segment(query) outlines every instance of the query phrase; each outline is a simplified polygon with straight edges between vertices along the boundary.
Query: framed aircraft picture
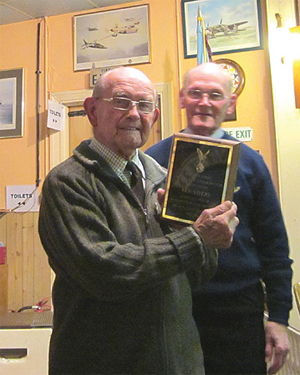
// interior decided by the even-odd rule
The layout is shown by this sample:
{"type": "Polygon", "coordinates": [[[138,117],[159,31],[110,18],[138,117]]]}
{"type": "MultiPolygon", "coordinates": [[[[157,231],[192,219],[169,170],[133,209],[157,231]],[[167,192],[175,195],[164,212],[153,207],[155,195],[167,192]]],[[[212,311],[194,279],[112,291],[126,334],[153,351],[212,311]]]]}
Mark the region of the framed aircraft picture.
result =
{"type": "Polygon", "coordinates": [[[82,15],[74,16],[74,70],[89,70],[93,68],[124,65],[138,64],[150,62],[149,19],[148,9],[149,5],[145,5],[128,7],[82,15]]]}
{"type": "Polygon", "coordinates": [[[23,99],[24,101],[23,94],[24,93],[23,86],[23,68],[18,69],[0,71],[0,138],[23,137],[23,110],[24,106],[23,99]]]}
{"type": "Polygon", "coordinates": [[[192,58],[197,56],[197,19],[198,9],[200,9],[205,27],[205,33],[213,55],[251,50],[262,48],[262,34],[260,8],[260,0],[254,0],[219,0],[182,0],[182,14],[183,28],[184,48],[185,58],[192,58]]]}

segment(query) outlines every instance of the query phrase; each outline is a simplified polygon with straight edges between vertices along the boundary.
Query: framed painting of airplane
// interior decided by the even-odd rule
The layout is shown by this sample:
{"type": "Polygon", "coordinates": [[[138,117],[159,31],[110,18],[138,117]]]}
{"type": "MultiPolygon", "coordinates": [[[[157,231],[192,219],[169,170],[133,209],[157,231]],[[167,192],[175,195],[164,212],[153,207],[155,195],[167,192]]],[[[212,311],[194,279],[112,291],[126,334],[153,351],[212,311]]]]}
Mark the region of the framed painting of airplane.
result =
{"type": "Polygon", "coordinates": [[[128,65],[146,63],[150,62],[149,14],[149,5],[136,6],[104,11],[82,15],[74,16],[74,70],[89,70],[93,68],[124,65],[128,65]]]}
{"type": "Polygon", "coordinates": [[[184,48],[185,58],[192,58],[197,56],[197,46],[198,38],[205,36],[213,55],[258,49],[262,49],[262,34],[260,0],[228,0],[225,2],[221,0],[182,0],[182,14],[183,28],[184,48]],[[203,34],[199,33],[199,22],[197,18],[199,11],[201,15],[202,28],[203,34]]]}
{"type": "Polygon", "coordinates": [[[18,69],[0,71],[0,138],[23,137],[23,112],[24,104],[23,91],[24,93],[23,84],[23,68],[18,69]]]}

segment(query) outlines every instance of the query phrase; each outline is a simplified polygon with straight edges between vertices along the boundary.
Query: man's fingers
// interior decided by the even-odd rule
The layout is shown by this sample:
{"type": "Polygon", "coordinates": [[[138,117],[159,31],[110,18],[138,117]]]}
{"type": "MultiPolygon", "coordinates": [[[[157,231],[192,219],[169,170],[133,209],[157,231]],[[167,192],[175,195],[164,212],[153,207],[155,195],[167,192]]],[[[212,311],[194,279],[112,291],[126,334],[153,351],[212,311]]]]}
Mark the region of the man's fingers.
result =
{"type": "Polygon", "coordinates": [[[164,200],[165,194],[165,190],[161,188],[160,187],[157,191],[158,196],[157,197],[159,203],[162,207],[164,200]]]}
{"type": "Polygon", "coordinates": [[[235,229],[239,222],[239,220],[236,216],[237,211],[237,207],[235,203],[227,201],[220,205],[215,207],[211,209],[207,209],[203,211],[194,224],[195,230],[199,232],[207,246],[219,248],[229,248],[232,242],[235,229]]]}
{"type": "Polygon", "coordinates": [[[215,207],[208,209],[207,209],[202,212],[202,215],[205,219],[206,217],[210,218],[214,218],[219,215],[221,215],[227,212],[228,212],[228,216],[231,216],[232,214],[232,217],[236,214],[237,208],[236,204],[234,202],[226,201],[221,204],[215,207]]]}
{"type": "Polygon", "coordinates": [[[284,364],[286,357],[288,353],[278,353],[275,351],[271,364],[268,369],[268,375],[273,375],[277,373],[284,364]]]}

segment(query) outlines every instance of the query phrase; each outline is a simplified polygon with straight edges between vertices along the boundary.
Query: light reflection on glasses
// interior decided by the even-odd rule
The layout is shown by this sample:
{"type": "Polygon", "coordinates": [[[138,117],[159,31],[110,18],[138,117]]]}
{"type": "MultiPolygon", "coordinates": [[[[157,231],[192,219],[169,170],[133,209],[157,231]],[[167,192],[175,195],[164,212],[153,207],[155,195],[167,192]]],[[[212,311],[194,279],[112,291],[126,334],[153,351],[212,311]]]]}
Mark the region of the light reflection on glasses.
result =
{"type": "Polygon", "coordinates": [[[188,97],[192,98],[191,99],[200,101],[203,99],[204,95],[207,95],[209,102],[217,102],[230,98],[227,96],[225,96],[222,92],[214,90],[208,91],[204,91],[197,89],[192,89],[187,92],[188,97]]]}
{"type": "Polygon", "coordinates": [[[155,108],[155,103],[151,101],[142,100],[136,101],[134,101],[128,98],[120,97],[112,97],[110,98],[97,98],[100,100],[106,101],[111,103],[112,107],[115,109],[127,111],[130,110],[133,104],[136,105],[138,111],[147,114],[147,113],[151,113],[155,108]]]}

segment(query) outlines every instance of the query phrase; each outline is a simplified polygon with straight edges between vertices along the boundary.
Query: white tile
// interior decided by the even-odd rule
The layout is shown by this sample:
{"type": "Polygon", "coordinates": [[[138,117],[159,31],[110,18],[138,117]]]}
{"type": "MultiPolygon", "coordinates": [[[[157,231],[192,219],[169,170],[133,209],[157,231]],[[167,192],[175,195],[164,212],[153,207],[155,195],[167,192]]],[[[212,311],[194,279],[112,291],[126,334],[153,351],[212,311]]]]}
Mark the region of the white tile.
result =
{"type": "Polygon", "coordinates": [[[53,16],[61,14],[92,10],[95,8],[99,8],[114,5],[118,5],[131,2],[136,0],[62,0],[0,0],[0,25],[8,24],[46,16],[53,16]]]}

